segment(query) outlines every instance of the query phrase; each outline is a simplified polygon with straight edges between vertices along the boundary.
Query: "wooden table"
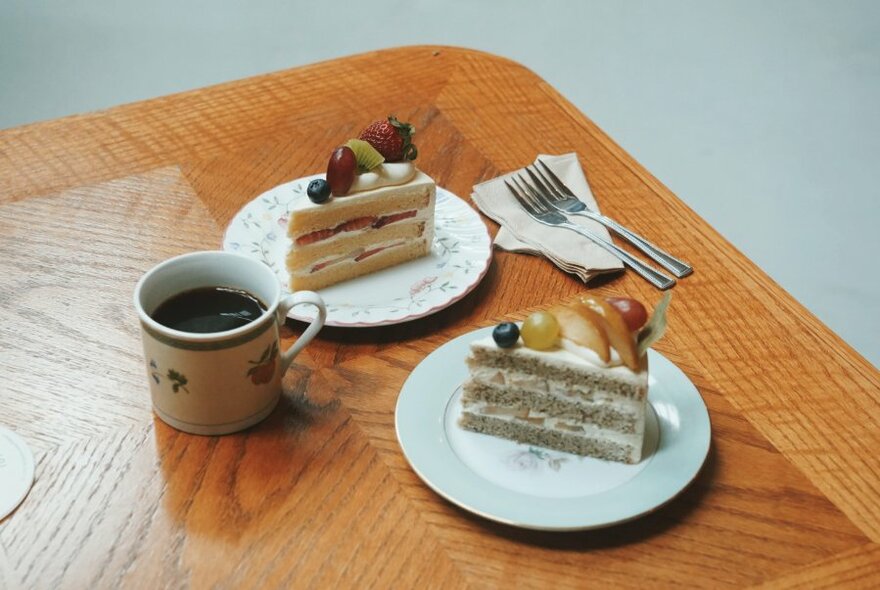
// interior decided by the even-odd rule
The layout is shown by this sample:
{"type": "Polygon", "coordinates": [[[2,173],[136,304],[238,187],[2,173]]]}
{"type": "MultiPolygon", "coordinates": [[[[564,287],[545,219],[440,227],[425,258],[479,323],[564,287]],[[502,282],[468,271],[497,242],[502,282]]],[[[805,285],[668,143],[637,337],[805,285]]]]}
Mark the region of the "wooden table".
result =
{"type": "MultiPolygon", "coordinates": [[[[491,55],[444,47],[415,47],[365,54],[149,101],[0,132],[0,423],[23,435],[37,455],[36,483],[21,507],[0,524],[0,586],[12,588],[177,587],[430,587],[734,586],[880,586],[880,375],[873,368],[663,186],[548,84],[518,64],[491,55]],[[694,264],[697,272],[676,286],[668,336],[656,347],[686,372],[707,402],[713,425],[712,453],[695,483],[666,507],[635,522],[603,530],[570,534],[530,532],[488,522],[450,505],[426,487],[408,467],[394,435],[394,408],[399,389],[413,367],[429,352],[455,336],[574,296],[586,287],[541,259],[499,252],[482,284],[463,300],[436,315],[399,326],[371,329],[325,329],[287,376],[289,394],[267,422],[245,433],[217,438],[181,434],[155,418],[150,409],[138,327],[130,298],[135,281],[151,265],[180,252],[217,248],[230,217],[255,195],[281,182],[323,169],[330,150],[372,120],[392,112],[418,126],[419,164],[441,184],[465,198],[474,184],[528,163],[539,153],[578,152],[604,210],[694,264]]],[[[630,272],[593,288],[655,301],[658,293],[630,272]]],[[[286,340],[300,328],[291,322],[286,340]]]]}

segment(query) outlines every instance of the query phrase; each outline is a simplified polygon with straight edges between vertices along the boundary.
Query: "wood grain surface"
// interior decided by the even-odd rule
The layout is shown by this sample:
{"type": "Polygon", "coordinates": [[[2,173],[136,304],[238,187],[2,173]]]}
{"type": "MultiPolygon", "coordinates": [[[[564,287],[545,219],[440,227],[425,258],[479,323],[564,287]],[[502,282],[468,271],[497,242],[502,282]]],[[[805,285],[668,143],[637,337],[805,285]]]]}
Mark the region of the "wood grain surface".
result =
{"type": "MultiPolygon", "coordinates": [[[[879,587],[880,575],[880,374],[663,186],[548,84],[516,63],[483,53],[444,47],[411,47],[365,54],[116,108],[0,132],[0,423],[25,437],[37,456],[36,483],[23,504],[0,524],[0,585],[5,588],[494,587],[746,587],[879,587]],[[283,402],[266,422],[235,436],[203,437],[181,434],[153,417],[131,296],[135,281],[152,265],[176,253],[219,247],[223,230],[238,209],[262,191],[290,179],[323,170],[330,150],[370,122],[392,112],[418,127],[419,165],[445,187],[466,198],[474,184],[530,162],[537,153],[577,152],[603,210],[692,263],[697,271],[675,288],[668,335],[656,346],[694,381],[708,406],[714,431],[709,459],[694,484],[663,509],[630,523],[592,532],[557,534],[520,530],[482,520],[449,504],[427,488],[409,467],[396,440],[393,407],[409,372],[431,351],[455,336],[574,296],[588,288],[540,258],[497,252],[485,280],[463,300],[433,316],[397,326],[367,329],[326,328],[286,375],[283,402]]],[[[589,288],[654,301],[658,293],[630,272],[589,288]]],[[[302,327],[290,322],[284,333],[288,345],[302,327]]]]}

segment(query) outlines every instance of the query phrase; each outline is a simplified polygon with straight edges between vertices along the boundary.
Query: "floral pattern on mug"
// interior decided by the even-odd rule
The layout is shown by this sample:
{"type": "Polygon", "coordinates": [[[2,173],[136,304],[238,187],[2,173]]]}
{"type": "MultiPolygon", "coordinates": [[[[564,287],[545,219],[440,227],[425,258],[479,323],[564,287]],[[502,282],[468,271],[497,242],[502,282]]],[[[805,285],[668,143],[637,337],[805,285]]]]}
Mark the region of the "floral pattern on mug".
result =
{"type": "Polygon", "coordinates": [[[258,361],[247,361],[253,366],[249,368],[246,374],[251,380],[254,385],[259,385],[269,383],[272,379],[274,375],[276,366],[276,360],[278,356],[278,349],[277,342],[272,342],[264,351],[258,361]]]}
{"type": "Polygon", "coordinates": [[[187,386],[188,380],[185,375],[173,369],[169,369],[166,375],[163,376],[160,371],[158,365],[154,359],[150,359],[150,375],[157,385],[161,384],[163,378],[168,379],[171,383],[173,392],[177,393],[181,390],[187,393],[189,393],[187,386]]]}

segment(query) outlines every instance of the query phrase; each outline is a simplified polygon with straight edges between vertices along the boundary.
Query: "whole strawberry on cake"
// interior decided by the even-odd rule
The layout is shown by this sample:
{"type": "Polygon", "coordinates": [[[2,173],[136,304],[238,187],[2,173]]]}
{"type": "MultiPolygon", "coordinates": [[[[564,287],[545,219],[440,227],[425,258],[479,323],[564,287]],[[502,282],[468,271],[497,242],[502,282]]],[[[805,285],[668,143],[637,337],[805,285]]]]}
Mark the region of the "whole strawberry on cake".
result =
{"type": "Polygon", "coordinates": [[[641,461],[644,441],[648,386],[648,348],[664,334],[666,323],[666,310],[670,297],[667,292],[649,319],[646,308],[638,301],[627,298],[603,298],[586,294],[573,302],[530,314],[521,327],[509,322],[498,325],[491,336],[472,343],[467,361],[470,376],[463,386],[460,426],[468,430],[571,453],[631,464],[641,461]]]}
{"type": "Polygon", "coordinates": [[[315,290],[430,254],[434,231],[435,182],[416,167],[417,147],[412,143],[415,127],[390,116],[368,126],[355,138],[336,148],[330,156],[325,177],[314,180],[308,185],[308,199],[296,201],[290,213],[287,232],[292,244],[286,260],[290,290],[315,290]]]}

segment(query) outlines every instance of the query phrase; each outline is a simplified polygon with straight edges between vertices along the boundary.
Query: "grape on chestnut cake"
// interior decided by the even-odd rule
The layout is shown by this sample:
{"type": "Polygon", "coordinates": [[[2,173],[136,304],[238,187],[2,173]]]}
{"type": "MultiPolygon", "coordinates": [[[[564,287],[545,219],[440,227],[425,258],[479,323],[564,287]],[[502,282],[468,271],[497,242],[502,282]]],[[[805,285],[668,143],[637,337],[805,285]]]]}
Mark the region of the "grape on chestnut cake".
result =
{"type": "Polygon", "coordinates": [[[468,358],[469,377],[463,386],[462,401],[463,411],[458,424],[464,429],[570,453],[625,463],[638,463],[641,459],[644,436],[648,385],[648,348],[662,336],[666,325],[666,310],[671,296],[667,292],[649,317],[643,304],[630,298],[607,298],[585,295],[570,303],[531,314],[516,331],[516,324],[499,324],[490,337],[472,342],[468,358]]]}
{"type": "Polygon", "coordinates": [[[313,180],[307,190],[308,199],[295,200],[289,217],[288,234],[292,244],[286,259],[290,290],[314,290],[427,255],[430,251],[433,239],[436,184],[431,178],[416,168],[414,161],[418,153],[412,139],[415,128],[391,116],[368,125],[357,137],[332,150],[325,177],[313,180]]]}

